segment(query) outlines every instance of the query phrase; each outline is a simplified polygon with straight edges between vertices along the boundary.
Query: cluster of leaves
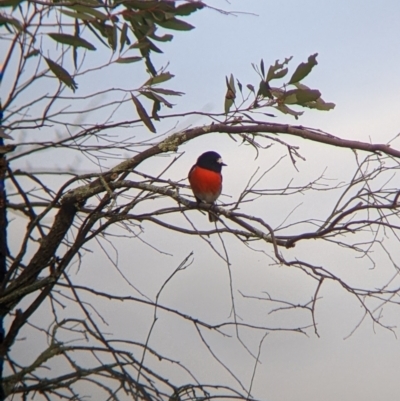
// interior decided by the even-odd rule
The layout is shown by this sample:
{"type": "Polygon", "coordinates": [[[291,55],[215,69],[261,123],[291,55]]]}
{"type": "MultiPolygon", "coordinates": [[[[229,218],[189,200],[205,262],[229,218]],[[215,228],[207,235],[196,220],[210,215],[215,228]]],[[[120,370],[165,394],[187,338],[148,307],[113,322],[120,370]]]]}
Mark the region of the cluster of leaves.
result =
{"type": "MultiPolygon", "coordinates": [[[[285,78],[289,72],[288,65],[292,58],[287,58],[282,62],[276,60],[274,64],[270,66],[266,73],[264,63],[262,59],[259,67],[253,64],[253,68],[261,78],[257,92],[252,84],[248,84],[247,88],[252,96],[252,102],[247,108],[249,111],[263,107],[272,107],[283,113],[292,115],[297,119],[304,112],[294,110],[288,105],[295,105],[308,108],[326,111],[333,109],[336,104],[323,101],[319,90],[309,88],[301,82],[311,71],[317,63],[317,54],[309,56],[307,62],[299,64],[287,82],[283,83],[280,87],[272,86],[272,81],[285,78]]],[[[230,79],[226,78],[227,91],[225,97],[225,113],[228,114],[235,103],[236,95],[235,78],[231,74],[230,79]]],[[[250,98],[250,96],[243,97],[243,85],[237,79],[237,85],[244,101],[250,98]]],[[[235,110],[241,109],[244,102],[240,105],[235,110]]]]}
{"type": "MultiPolygon", "coordinates": [[[[184,93],[159,87],[159,84],[172,79],[173,75],[164,69],[156,70],[151,59],[151,52],[162,53],[162,50],[154,43],[172,41],[173,35],[169,33],[158,34],[158,29],[166,30],[187,31],[195,27],[179,18],[185,17],[205,7],[202,1],[176,2],[165,0],[114,0],[110,1],[100,0],[76,0],[56,1],[47,3],[22,0],[6,0],[0,2],[0,27],[7,31],[11,42],[25,43],[23,56],[21,62],[21,70],[33,70],[25,64],[33,57],[40,57],[39,63],[43,61],[46,69],[60,82],[61,86],[65,85],[75,92],[78,87],[76,77],[81,71],[85,54],[77,52],[86,51],[94,52],[99,48],[104,47],[113,54],[110,63],[127,64],[143,61],[150,77],[132,96],[133,103],[140,118],[151,132],[156,132],[152,119],[159,120],[158,113],[162,105],[171,108],[172,104],[164,96],[179,96],[184,93]],[[38,41],[35,37],[49,38],[48,44],[54,42],[61,46],[57,52],[49,51],[42,40],[38,41]],[[143,96],[150,100],[153,105],[150,118],[137,95],[143,96]],[[54,22],[38,29],[33,16],[40,22],[44,17],[54,22]],[[67,60],[72,60],[75,71],[71,72],[71,65],[67,60]]],[[[5,70],[8,61],[6,56],[5,70]]]]}
{"type": "MultiPolygon", "coordinates": [[[[73,32],[52,32],[46,33],[50,38],[58,43],[69,46],[73,56],[74,65],[76,70],[78,63],[78,47],[91,51],[96,51],[96,46],[87,39],[82,37],[83,33],[91,32],[101,44],[111,49],[114,53],[119,51],[118,63],[131,63],[144,59],[148,70],[152,76],[156,76],[157,72],[150,58],[150,52],[162,53],[161,49],[155,45],[154,41],[163,42],[171,41],[174,35],[166,34],[160,36],[156,34],[158,26],[170,30],[187,31],[195,27],[177,17],[187,16],[196,11],[201,9],[206,5],[199,1],[177,5],[172,1],[118,0],[107,1],[97,0],[82,0],[55,1],[45,6],[41,3],[35,4],[35,1],[17,0],[5,0],[0,3],[0,26],[4,26],[11,33],[22,34],[28,27],[14,16],[13,10],[39,6],[55,9],[64,17],[74,20],[72,24],[66,22],[59,25],[64,27],[69,26],[73,27],[73,32]],[[140,56],[121,55],[124,50],[125,46],[129,46],[125,54],[130,50],[140,51],[140,56]],[[12,6],[11,12],[3,11],[12,6]]],[[[44,57],[50,71],[63,83],[74,91],[78,88],[72,75],[59,63],[44,56],[41,49],[36,48],[31,50],[28,57],[40,55],[44,57]]]]}
{"type": "MultiPolygon", "coordinates": [[[[165,99],[162,95],[181,96],[183,92],[174,91],[174,90],[156,87],[155,86],[174,77],[175,76],[168,72],[163,72],[149,79],[145,83],[139,91],[140,94],[148,98],[153,102],[152,115],[153,119],[159,120],[158,112],[161,108],[161,104],[162,104],[169,108],[172,108],[172,104],[165,99]]],[[[142,121],[151,132],[155,133],[156,131],[155,127],[145,109],[136,96],[131,92],[131,97],[137,112],[142,121]]]]}

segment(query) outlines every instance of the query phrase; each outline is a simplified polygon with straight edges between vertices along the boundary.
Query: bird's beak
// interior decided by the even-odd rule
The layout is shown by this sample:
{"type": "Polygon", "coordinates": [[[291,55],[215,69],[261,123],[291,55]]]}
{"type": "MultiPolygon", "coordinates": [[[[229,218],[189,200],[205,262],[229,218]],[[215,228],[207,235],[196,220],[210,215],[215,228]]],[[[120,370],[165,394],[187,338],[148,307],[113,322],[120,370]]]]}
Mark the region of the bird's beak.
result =
{"type": "Polygon", "coordinates": [[[224,163],[222,159],[223,158],[220,158],[216,161],[223,166],[227,166],[228,165],[224,163]]]}

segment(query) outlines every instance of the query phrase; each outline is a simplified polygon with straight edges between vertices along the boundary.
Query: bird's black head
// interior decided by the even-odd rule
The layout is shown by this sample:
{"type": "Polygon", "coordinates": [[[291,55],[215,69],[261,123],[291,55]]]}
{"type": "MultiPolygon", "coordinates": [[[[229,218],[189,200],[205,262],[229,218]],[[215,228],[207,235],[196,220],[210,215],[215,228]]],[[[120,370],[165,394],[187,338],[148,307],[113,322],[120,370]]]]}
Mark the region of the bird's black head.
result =
{"type": "Polygon", "coordinates": [[[210,151],[203,153],[198,159],[196,164],[200,167],[220,173],[222,169],[222,166],[226,166],[226,165],[222,160],[221,156],[216,152],[212,151],[210,151]]]}

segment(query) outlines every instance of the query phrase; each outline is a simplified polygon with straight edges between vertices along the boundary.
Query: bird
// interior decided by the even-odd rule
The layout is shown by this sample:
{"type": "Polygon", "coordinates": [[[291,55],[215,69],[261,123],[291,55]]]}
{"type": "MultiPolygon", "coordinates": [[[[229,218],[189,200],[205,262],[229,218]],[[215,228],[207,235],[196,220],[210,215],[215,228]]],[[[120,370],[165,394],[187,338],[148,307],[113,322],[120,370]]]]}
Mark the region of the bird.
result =
{"type": "MultiPolygon", "coordinates": [[[[221,156],[216,151],[207,151],[199,156],[196,163],[190,170],[188,177],[191,189],[198,203],[214,204],[214,203],[220,195],[222,190],[222,176],[221,172],[223,166],[227,166],[223,161],[221,156]]],[[[215,213],[209,212],[209,221],[214,222],[218,220],[218,218],[215,213]]]]}

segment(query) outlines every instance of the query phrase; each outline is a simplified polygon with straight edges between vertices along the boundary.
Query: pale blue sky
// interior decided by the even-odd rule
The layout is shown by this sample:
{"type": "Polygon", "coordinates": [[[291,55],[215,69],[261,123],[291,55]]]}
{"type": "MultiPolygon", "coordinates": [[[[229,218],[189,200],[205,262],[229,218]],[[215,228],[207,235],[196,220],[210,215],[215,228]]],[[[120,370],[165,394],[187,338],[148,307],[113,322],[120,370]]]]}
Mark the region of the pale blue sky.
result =
{"type": "Polygon", "coordinates": [[[324,129],[334,131],[338,135],[367,138],[373,135],[378,140],[386,139],[397,132],[400,117],[394,112],[400,105],[398,94],[400,90],[399,60],[400,26],[397,21],[400,14],[400,3],[395,1],[378,2],[374,1],[264,1],[248,0],[250,1],[213,1],[213,5],[229,10],[242,10],[252,15],[240,14],[225,17],[213,11],[206,10],[193,16],[192,22],[197,28],[188,34],[177,36],[169,47],[166,58],[171,61],[171,70],[176,74],[175,83],[188,93],[184,102],[186,106],[213,104],[215,110],[221,110],[225,85],[224,76],[233,73],[242,83],[257,82],[257,75],[252,71],[251,62],[258,63],[262,57],[267,65],[293,55],[292,68],[312,54],[319,53],[318,64],[305,82],[311,86],[320,89],[324,98],[337,104],[335,111],[328,113],[308,112],[299,123],[306,125],[314,122],[324,129]],[[386,127],[382,131],[383,120],[386,127]]]}
{"type": "MultiPolygon", "coordinates": [[[[185,35],[177,35],[165,56],[171,63],[170,70],[177,75],[172,84],[187,93],[177,109],[185,110],[194,108],[221,111],[225,92],[225,76],[231,73],[243,83],[257,84],[258,77],[251,68],[251,62],[258,63],[262,57],[267,65],[293,55],[292,70],[311,54],[319,53],[318,64],[306,80],[308,85],[321,91],[325,100],[335,102],[337,108],[329,113],[308,111],[297,123],[307,126],[312,126],[342,137],[367,141],[384,142],[394,137],[400,130],[400,3],[396,1],[260,1],[216,1],[211,4],[229,11],[243,11],[251,15],[224,16],[208,9],[195,15],[191,21],[197,29],[185,35]]],[[[397,366],[400,354],[400,343],[392,334],[377,328],[375,334],[371,323],[366,323],[351,338],[344,340],[362,315],[360,310],[341,289],[332,285],[327,287],[317,313],[321,339],[274,334],[266,339],[262,354],[263,358],[255,383],[255,395],[273,401],[375,401],[381,399],[397,399],[400,387],[397,375],[397,366]]],[[[321,171],[328,164],[330,177],[340,178],[350,171],[345,150],[329,149],[317,144],[310,152],[303,146],[308,161],[300,169],[300,177],[313,169],[321,171]]],[[[243,153],[236,152],[224,143],[222,151],[229,166],[225,171],[226,193],[234,195],[236,189],[229,178],[244,173],[243,153]]],[[[256,277],[263,282],[256,272],[248,267],[252,262],[244,256],[237,256],[237,277],[243,287],[257,292],[256,277]]],[[[265,280],[271,283],[278,293],[301,292],[297,285],[306,285],[282,271],[275,274],[266,275],[265,280]]],[[[331,253],[321,249],[321,258],[328,258],[328,264],[343,263],[343,270],[350,269],[355,260],[342,261],[337,249],[331,253]]],[[[208,138],[187,146],[193,156],[211,145],[208,138]]],[[[276,121],[296,123],[294,119],[277,114],[276,121]]],[[[268,222],[273,222],[278,212],[274,209],[268,222]]],[[[378,269],[373,276],[378,281],[381,274],[378,269]]],[[[362,270],[356,270],[355,277],[365,274],[362,270]]],[[[400,252],[392,257],[399,259],[400,252]]],[[[398,323],[398,319],[389,315],[394,321],[398,323]]]]}
{"type": "MultiPolygon", "coordinates": [[[[188,19],[197,29],[187,33],[176,33],[173,41],[163,46],[165,53],[154,57],[158,67],[170,63],[169,71],[176,75],[168,87],[187,93],[184,97],[173,100],[178,104],[171,112],[198,110],[221,112],[223,108],[226,75],[232,74],[244,84],[258,84],[258,77],[250,65],[263,58],[267,66],[292,55],[291,71],[311,54],[319,53],[318,64],[304,82],[308,85],[320,90],[324,99],[336,103],[336,109],[329,112],[308,111],[298,120],[276,113],[276,121],[315,127],[341,137],[384,143],[400,132],[400,1],[293,0],[289,1],[245,0],[211,0],[210,5],[231,12],[237,11],[236,15],[225,15],[213,10],[202,10],[188,19]]],[[[397,373],[400,350],[400,342],[390,333],[366,323],[351,337],[344,341],[362,315],[359,306],[339,287],[329,283],[324,289],[317,313],[321,337],[276,333],[270,334],[265,340],[254,385],[254,396],[271,401],[372,401],[384,399],[397,399],[400,389],[397,373]]],[[[209,251],[209,247],[197,238],[170,237],[154,227],[147,226],[146,239],[156,246],[175,255],[166,263],[164,255],[149,253],[144,245],[120,239],[119,259],[121,267],[137,286],[153,295],[186,254],[194,249],[195,261],[191,267],[177,276],[163,294],[162,301],[208,320],[226,319],[230,310],[229,286],[225,264],[209,251]],[[146,255],[146,259],[132,259],[132,248],[136,255],[146,255]]],[[[247,293],[261,294],[268,289],[283,298],[308,299],[312,285],[290,269],[270,267],[268,259],[229,242],[235,288],[247,293]]],[[[211,147],[219,151],[228,165],[224,172],[224,193],[234,199],[257,167],[268,167],[282,154],[281,150],[267,152],[265,158],[254,162],[252,150],[239,148],[232,142],[214,136],[201,138],[181,148],[186,153],[170,171],[172,180],[184,178],[197,156],[211,147]]],[[[301,145],[301,152],[308,161],[299,163],[299,174],[289,164],[266,178],[266,187],[275,187],[293,177],[299,182],[307,182],[328,167],[327,175],[338,180],[348,178],[354,165],[351,151],[328,148],[320,144],[309,146],[301,140],[285,139],[301,145]]],[[[365,273],[360,267],[363,262],[338,253],[325,245],[312,256],[314,260],[324,260],[355,281],[361,273],[360,281],[379,280],[382,273],[379,269],[365,273]]],[[[105,267],[101,275],[98,271],[104,262],[97,254],[87,256],[87,267],[79,272],[79,280],[107,288],[131,290],[122,283],[113,282],[114,272],[105,267]]],[[[165,336],[165,330],[155,330],[152,341],[172,352],[179,351],[194,334],[175,322],[167,325],[169,337],[165,336]],[[187,335],[181,340],[173,342],[182,332],[187,335]]],[[[231,362],[234,370],[243,374],[245,384],[249,383],[254,362],[238,344],[232,346],[220,341],[221,355],[231,362]]],[[[112,80],[122,86],[139,86],[144,75],[139,65],[136,73],[105,76],[107,80],[87,82],[82,78],[77,79],[80,86],[77,96],[112,80]]],[[[260,211],[272,226],[278,225],[299,201],[296,197],[293,204],[272,200],[260,211]]],[[[193,362],[206,378],[214,379],[213,365],[203,360],[205,350],[198,348],[182,354],[182,361],[193,362]]],[[[146,336],[152,317],[138,314],[133,316],[132,335],[146,336]]],[[[331,200],[320,195],[322,200],[304,206],[300,213],[324,214],[331,200]]],[[[133,312],[121,304],[120,314],[110,311],[108,318],[115,333],[122,323],[126,332],[126,319],[122,322],[121,317],[133,312]]],[[[264,311],[261,304],[249,305],[243,303],[241,312],[255,321],[262,320],[264,311]]],[[[203,120],[183,117],[179,122],[180,126],[201,124],[203,120]]],[[[159,132],[173,128],[177,121],[157,122],[159,132]]],[[[257,351],[259,336],[249,334],[253,352],[257,351]]],[[[398,310],[391,314],[389,309],[388,320],[398,324],[398,310]]],[[[153,162],[139,168],[159,170],[160,166],[153,162]]],[[[295,250],[301,255],[309,252],[309,248],[300,246],[295,250]]],[[[134,113],[130,103],[122,112],[134,113]]],[[[33,348],[21,343],[21,350],[33,348]]],[[[39,160],[43,165],[54,160],[39,160]]],[[[274,322],[273,317],[268,317],[268,323],[274,322]]],[[[393,258],[400,259],[400,251],[393,258]]],[[[16,224],[16,233],[22,228],[16,224]]]]}

